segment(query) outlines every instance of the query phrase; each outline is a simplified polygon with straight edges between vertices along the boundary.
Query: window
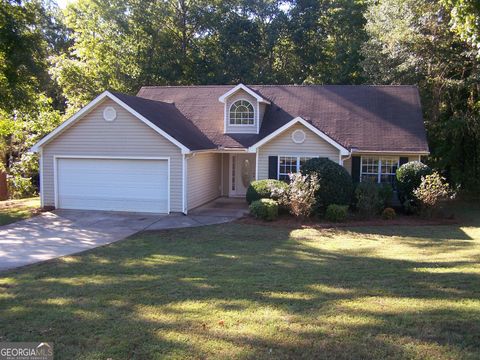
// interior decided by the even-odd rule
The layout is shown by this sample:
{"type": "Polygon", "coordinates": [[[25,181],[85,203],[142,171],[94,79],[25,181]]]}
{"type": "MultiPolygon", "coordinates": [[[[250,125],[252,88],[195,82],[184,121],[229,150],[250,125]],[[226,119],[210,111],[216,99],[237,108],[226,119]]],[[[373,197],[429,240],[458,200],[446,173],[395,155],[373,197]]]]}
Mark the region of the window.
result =
{"type": "Polygon", "coordinates": [[[313,157],[297,156],[278,156],[278,167],[279,165],[278,174],[278,180],[289,181],[289,174],[299,172],[303,164],[308,160],[313,157]]]}
{"type": "Polygon", "coordinates": [[[361,157],[361,181],[364,182],[385,183],[389,183],[394,185],[396,171],[399,166],[399,159],[394,157],[361,157]]]}
{"type": "Polygon", "coordinates": [[[254,125],[254,109],[251,103],[245,100],[238,100],[231,105],[230,112],[230,125],[254,125]]]}

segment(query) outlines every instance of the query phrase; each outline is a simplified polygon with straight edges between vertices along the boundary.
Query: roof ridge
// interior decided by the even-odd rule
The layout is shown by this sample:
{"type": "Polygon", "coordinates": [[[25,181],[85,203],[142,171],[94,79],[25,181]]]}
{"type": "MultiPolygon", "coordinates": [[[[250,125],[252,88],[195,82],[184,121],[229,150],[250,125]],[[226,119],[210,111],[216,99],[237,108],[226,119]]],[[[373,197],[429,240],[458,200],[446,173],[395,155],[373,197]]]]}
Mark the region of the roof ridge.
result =
{"type": "MultiPolygon", "coordinates": [[[[244,84],[245,86],[250,87],[417,87],[417,84],[244,84]]],[[[140,90],[141,89],[162,88],[203,88],[234,87],[238,85],[220,84],[215,85],[209,84],[207,85],[155,85],[141,86],[140,90]]]]}

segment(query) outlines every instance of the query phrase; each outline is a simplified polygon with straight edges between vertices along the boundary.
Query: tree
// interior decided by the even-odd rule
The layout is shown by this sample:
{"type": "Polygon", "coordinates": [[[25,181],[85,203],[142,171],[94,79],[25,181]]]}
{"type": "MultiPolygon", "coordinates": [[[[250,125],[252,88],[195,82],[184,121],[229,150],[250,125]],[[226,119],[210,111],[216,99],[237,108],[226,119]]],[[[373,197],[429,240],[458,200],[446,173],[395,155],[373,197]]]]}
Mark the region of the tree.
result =
{"type": "MultiPolygon", "coordinates": [[[[36,169],[25,171],[29,166],[21,166],[26,160],[24,155],[36,139],[50,131],[59,124],[60,116],[58,112],[53,109],[53,97],[57,106],[61,107],[61,97],[48,75],[48,56],[62,50],[66,40],[64,29],[55,12],[54,8],[47,7],[40,1],[12,1],[2,0],[0,8],[0,171],[6,171],[10,176],[14,172],[18,179],[22,178],[26,172],[32,173],[36,169]]],[[[33,189],[32,182],[18,180],[26,188],[33,189]]]]}
{"type": "Polygon", "coordinates": [[[13,0],[1,0],[0,13],[0,106],[3,111],[10,112],[16,109],[30,105],[31,95],[41,89],[40,78],[46,70],[46,63],[47,45],[42,33],[42,29],[39,25],[41,9],[40,3],[35,1],[20,2],[13,0]]]}
{"type": "Polygon", "coordinates": [[[426,0],[383,0],[371,4],[366,14],[367,22],[366,29],[370,39],[362,46],[362,53],[365,59],[362,63],[366,78],[373,83],[388,84],[418,84],[421,95],[431,154],[428,162],[435,168],[443,169],[451,182],[460,185],[466,190],[480,191],[480,149],[478,145],[480,138],[480,116],[479,67],[472,46],[451,30],[449,12],[439,3],[426,0]]]}
{"type": "Polygon", "coordinates": [[[480,58],[480,2],[477,0],[442,0],[443,5],[450,11],[452,29],[458,33],[461,37],[463,39],[470,43],[476,53],[477,58],[480,58]]]}

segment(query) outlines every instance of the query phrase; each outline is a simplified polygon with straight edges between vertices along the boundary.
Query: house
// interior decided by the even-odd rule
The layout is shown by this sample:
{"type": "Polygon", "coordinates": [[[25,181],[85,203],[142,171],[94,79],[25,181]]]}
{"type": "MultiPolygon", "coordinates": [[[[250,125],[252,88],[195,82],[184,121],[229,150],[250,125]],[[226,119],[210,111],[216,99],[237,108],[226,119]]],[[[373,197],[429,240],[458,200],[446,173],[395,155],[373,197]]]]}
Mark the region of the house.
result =
{"type": "Polygon", "coordinates": [[[44,207],[167,213],[188,211],[221,196],[243,197],[251,180],[269,178],[282,179],[301,168],[303,162],[312,157],[324,157],[343,165],[356,181],[392,182],[397,167],[410,160],[418,160],[429,152],[424,127],[418,90],[413,86],[248,86],[241,84],[235,86],[165,86],[143,87],[135,97],[107,90],[31,148],[40,154],[41,201],[44,207]]]}

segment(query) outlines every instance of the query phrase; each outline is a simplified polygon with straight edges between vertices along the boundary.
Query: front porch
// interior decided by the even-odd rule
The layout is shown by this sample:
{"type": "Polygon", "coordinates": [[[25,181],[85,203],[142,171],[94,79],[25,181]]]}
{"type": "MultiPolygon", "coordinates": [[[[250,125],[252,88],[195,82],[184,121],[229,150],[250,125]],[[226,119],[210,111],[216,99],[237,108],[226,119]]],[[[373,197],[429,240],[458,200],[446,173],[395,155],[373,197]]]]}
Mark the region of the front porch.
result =
{"type": "Polygon", "coordinates": [[[222,181],[221,188],[221,194],[223,197],[234,198],[245,198],[246,192],[250,182],[254,181],[256,177],[256,154],[248,153],[222,153],[221,156],[222,169],[221,174],[222,181]]]}
{"type": "Polygon", "coordinates": [[[248,213],[248,205],[245,198],[235,197],[220,197],[199,207],[190,211],[188,215],[191,216],[207,216],[211,217],[232,218],[240,218],[248,213]]]}

